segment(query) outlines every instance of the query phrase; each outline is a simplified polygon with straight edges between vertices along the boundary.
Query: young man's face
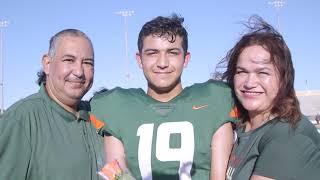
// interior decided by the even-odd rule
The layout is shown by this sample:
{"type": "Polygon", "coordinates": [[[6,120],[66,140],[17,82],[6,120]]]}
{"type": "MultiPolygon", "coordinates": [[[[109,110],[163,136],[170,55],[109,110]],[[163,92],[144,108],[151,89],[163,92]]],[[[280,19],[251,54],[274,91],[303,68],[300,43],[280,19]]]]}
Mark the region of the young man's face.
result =
{"type": "Polygon", "coordinates": [[[143,70],[145,76],[148,82],[148,92],[150,88],[157,92],[163,92],[167,93],[171,91],[181,91],[182,87],[180,78],[184,67],[186,67],[188,62],[190,58],[190,54],[184,51],[182,47],[182,39],[180,36],[176,36],[175,42],[171,43],[164,37],[159,37],[155,35],[150,35],[145,37],[143,41],[143,47],[141,52],[136,54],[136,58],[139,65],[143,70]]]}
{"type": "Polygon", "coordinates": [[[46,88],[48,93],[51,97],[59,102],[64,105],[69,106],[75,105],[91,87],[93,81],[94,69],[94,63],[93,50],[91,44],[87,39],[82,37],[64,36],[59,39],[56,45],[54,57],[45,56],[43,60],[44,70],[47,75],[46,88]]]}

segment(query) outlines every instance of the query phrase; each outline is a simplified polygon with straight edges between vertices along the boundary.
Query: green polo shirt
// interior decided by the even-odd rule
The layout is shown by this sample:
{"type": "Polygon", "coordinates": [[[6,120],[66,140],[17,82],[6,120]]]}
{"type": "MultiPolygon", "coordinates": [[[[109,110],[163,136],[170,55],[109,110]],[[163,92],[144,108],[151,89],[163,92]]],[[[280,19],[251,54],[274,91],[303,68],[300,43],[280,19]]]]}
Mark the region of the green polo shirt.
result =
{"type": "Polygon", "coordinates": [[[97,134],[95,129],[90,122],[88,114],[89,106],[86,102],[81,102],[79,106],[79,118],[67,111],[49,97],[43,85],[42,84],[39,92],[19,101],[13,105],[1,116],[0,125],[0,179],[29,180],[74,180],[95,180],[99,179],[96,172],[99,166],[103,165],[103,139],[97,134]]]}

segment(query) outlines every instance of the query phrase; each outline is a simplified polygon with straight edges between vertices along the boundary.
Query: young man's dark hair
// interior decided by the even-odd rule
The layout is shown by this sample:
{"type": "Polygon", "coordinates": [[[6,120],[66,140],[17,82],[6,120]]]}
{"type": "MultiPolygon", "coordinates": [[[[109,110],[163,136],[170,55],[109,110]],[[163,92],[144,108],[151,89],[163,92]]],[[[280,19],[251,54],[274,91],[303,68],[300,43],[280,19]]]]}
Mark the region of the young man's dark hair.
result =
{"type": "Polygon", "coordinates": [[[188,34],[186,30],[183,26],[184,18],[179,16],[175,14],[174,13],[171,17],[167,17],[159,16],[144,24],[139,34],[138,41],[138,48],[140,53],[141,53],[143,46],[143,42],[144,38],[150,35],[152,35],[165,38],[170,42],[174,42],[176,40],[176,36],[180,36],[182,39],[182,46],[185,54],[187,52],[188,48],[188,34]]]}

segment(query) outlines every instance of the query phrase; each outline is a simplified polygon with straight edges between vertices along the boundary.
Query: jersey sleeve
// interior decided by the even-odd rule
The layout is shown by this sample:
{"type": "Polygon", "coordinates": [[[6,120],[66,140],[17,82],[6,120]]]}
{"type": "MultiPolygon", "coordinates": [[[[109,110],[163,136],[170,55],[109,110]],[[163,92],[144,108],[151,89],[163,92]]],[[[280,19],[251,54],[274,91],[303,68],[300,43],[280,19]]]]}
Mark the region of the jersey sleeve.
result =
{"type": "Polygon", "coordinates": [[[0,122],[0,167],[1,171],[0,175],[0,179],[24,179],[27,177],[28,167],[30,162],[31,156],[30,133],[27,133],[28,129],[27,119],[28,115],[25,114],[24,117],[20,114],[19,116],[14,110],[10,112],[6,113],[1,117],[0,122]]]}
{"type": "Polygon", "coordinates": [[[212,108],[212,115],[215,119],[214,120],[218,123],[218,127],[230,122],[230,123],[235,124],[236,122],[238,113],[234,103],[234,99],[233,98],[231,88],[223,82],[219,82],[211,80],[207,82],[208,84],[208,88],[209,92],[211,95],[209,96],[210,104],[212,108]]]}
{"type": "Polygon", "coordinates": [[[258,158],[254,169],[253,174],[267,177],[277,179],[318,179],[320,178],[320,153],[319,149],[312,140],[308,137],[302,134],[297,134],[293,136],[283,137],[279,137],[271,139],[262,146],[261,153],[258,158]]]}
{"type": "Polygon", "coordinates": [[[115,137],[120,140],[121,140],[121,134],[120,129],[126,125],[122,124],[122,122],[123,122],[121,117],[122,111],[124,105],[123,103],[124,99],[121,94],[123,90],[120,88],[115,88],[115,89],[96,95],[90,102],[91,110],[90,115],[90,119],[98,131],[100,135],[104,136],[107,135],[111,135],[115,137]]]}

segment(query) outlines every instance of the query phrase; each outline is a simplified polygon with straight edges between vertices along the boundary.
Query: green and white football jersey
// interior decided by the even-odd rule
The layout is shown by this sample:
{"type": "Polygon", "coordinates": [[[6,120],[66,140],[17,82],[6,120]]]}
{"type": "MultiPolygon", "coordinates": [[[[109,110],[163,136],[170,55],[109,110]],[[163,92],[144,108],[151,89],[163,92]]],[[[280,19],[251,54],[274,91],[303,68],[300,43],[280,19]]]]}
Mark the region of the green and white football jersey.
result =
{"type": "Polygon", "coordinates": [[[116,88],[110,91],[95,96],[91,102],[92,112],[91,116],[100,121],[105,122],[100,132],[103,134],[108,133],[121,140],[124,146],[127,160],[127,164],[130,170],[137,179],[198,179],[200,180],[209,179],[210,174],[211,152],[211,140],[213,135],[218,128],[225,123],[234,121],[230,114],[234,105],[231,94],[230,88],[221,82],[211,81],[194,85],[186,88],[176,97],[170,101],[165,103],[154,100],[141,89],[126,89],[116,88]]]}

